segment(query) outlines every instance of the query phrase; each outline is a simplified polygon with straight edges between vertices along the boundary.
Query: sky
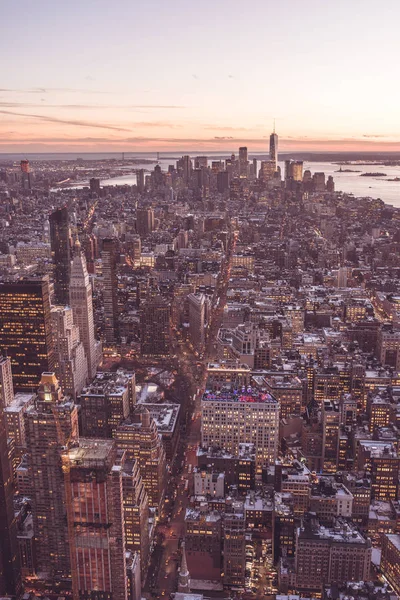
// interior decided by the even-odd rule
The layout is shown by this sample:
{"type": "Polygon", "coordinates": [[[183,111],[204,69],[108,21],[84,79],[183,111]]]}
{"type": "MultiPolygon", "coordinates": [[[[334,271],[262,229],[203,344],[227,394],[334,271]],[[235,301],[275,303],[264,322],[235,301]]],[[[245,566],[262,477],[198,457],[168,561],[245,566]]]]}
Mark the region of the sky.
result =
{"type": "Polygon", "coordinates": [[[109,151],[225,150],[244,145],[255,151],[266,150],[274,119],[282,150],[376,150],[400,151],[400,38],[399,34],[400,4],[398,0],[267,0],[113,0],[34,0],[3,3],[0,42],[0,152],[109,151]]]}

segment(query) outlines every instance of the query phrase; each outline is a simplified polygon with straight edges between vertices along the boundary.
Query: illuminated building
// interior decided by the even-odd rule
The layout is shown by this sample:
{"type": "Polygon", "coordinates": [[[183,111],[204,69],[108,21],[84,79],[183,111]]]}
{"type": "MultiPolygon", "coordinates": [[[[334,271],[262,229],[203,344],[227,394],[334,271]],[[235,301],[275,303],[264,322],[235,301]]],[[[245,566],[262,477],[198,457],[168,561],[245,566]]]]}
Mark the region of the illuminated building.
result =
{"type": "Polygon", "coordinates": [[[202,418],[201,431],[203,447],[217,446],[237,455],[240,443],[251,443],[255,445],[257,471],[260,475],[263,466],[274,463],[277,455],[279,420],[279,405],[275,398],[267,392],[261,392],[253,388],[245,388],[237,391],[206,392],[203,396],[201,405],[202,411],[202,418]]]}
{"type": "Polygon", "coordinates": [[[239,492],[245,492],[255,488],[255,450],[253,444],[239,444],[239,455],[234,455],[220,449],[214,448],[206,449],[202,448],[198,448],[197,453],[197,464],[200,469],[205,469],[210,466],[213,472],[224,473],[226,487],[237,486],[239,492]]]}
{"type": "Polygon", "coordinates": [[[244,364],[241,365],[239,361],[235,361],[222,361],[218,363],[208,363],[207,368],[207,381],[206,385],[207,389],[214,391],[218,391],[223,388],[236,389],[249,386],[250,381],[250,375],[251,371],[249,366],[244,364]]]}
{"type": "Polygon", "coordinates": [[[115,433],[115,437],[119,448],[127,451],[127,456],[130,456],[138,461],[141,475],[147,492],[150,507],[160,509],[164,495],[166,483],[166,460],[164,448],[155,423],[148,410],[140,408],[132,417],[136,420],[131,419],[127,420],[118,427],[115,433]]]}
{"type": "Polygon", "coordinates": [[[70,290],[70,304],[73,310],[73,315],[74,323],[79,327],[80,339],[84,347],[87,363],[87,370],[89,379],[93,378],[96,372],[96,368],[98,363],[99,343],[95,341],[93,310],[92,290],[86,266],[86,260],[84,254],[81,252],[79,240],[75,243],[74,254],[71,269],[70,290]]]}
{"type": "Polygon", "coordinates": [[[263,181],[264,182],[266,182],[274,178],[276,170],[276,163],[272,160],[268,161],[261,161],[261,163],[259,173],[259,179],[263,181]]]}
{"type": "Polygon", "coordinates": [[[90,385],[83,389],[79,401],[81,408],[81,430],[83,437],[92,438],[112,438],[116,431],[118,426],[129,416],[130,411],[134,404],[135,390],[135,376],[130,374],[125,374],[122,370],[115,373],[99,372],[90,385]]]}
{"type": "Polygon", "coordinates": [[[398,596],[400,595],[400,534],[383,535],[382,551],[380,567],[383,574],[393,588],[393,589],[398,596]]]}
{"type": "Polygon", "coordinates": [[[371,391],[367,400],[367,413],[369,420],[369,428],[371,432],[380,427],[387,427],[390,422],[390,418],[392,410],[390,398],[383,393],[374,395],[371,391]]]}
{"type": "Polygon", "coordinates": [[[12,401],[5,409],[5,415],[7,426],[7,433],[9,438],[13,440],[13,460],[12,458],[14,473],[20,463],[23,456],[26,452],[26,434],[25,415],[29,407],[33,405],[35,397],[35,394],[17,392],[12,401]]]}
{"type": "Polygon", "coordinates": [[[38,387],[42,372],[54,371],[55,359],[52,336],[48,277],[42,279],[22,280],[12,283],[0,283],[0,347],[11,359],[14,387],[15,391],[31,391],[38,387]]]}
{"type": "Polygon", "coordinates": [[[359,440],[357,451],[357,466],[359,470],[364,470],[371,475],[372,498],[376,500],[381,500],[388,501],[397,499],[399,478],[400,459],[396,448],[393,443],[381,441],[359,440]]]}
{"type": "Polygon", "coordinates": [[[111,345],[117,342],[119,338],[118,315],[118,298],[117,294],[118,290],[117,267],[118,253],[118,240],[115,238],[103,240],[102,252],[101,254],[103,269],[103,293],[104,315],[104,328],[105,342],[111,345]]]}
{"type": "Polygon", "coordinates": [[[224,585],[233,586],[243,586],[245,579],[245,559],[246,531],[244,510],[242,502],[232,502],[231,512],[225,512],[223,525],[224,531],[223,556],[223,581],[224,585]]]}
{"type": "Polygon", "coordinates": [[[170,322],[171,318],[171,305],[160,296],[144,304],[141,313],[140,321],[141,333],[141,354],[151,356],[165,356],[169,355],[171,338],[170,322]]]}
{"type": "Polygon", "coordinates": [[[54,265],[54,288],[56,303],[65,306],[69,304],[69,286],[71,267],[71,250],[70,235],[69,212],[67,207],[62,207],[51,213],[49,219],[50,229],[51,252],[54,265]]]}
{"type": "Polygon", "coordinates": [[[74,322],[72,309],[67,306],[58,306],[51,309],[51,313],[55,358],[55,372],[64,394],[71,396],[75,399],[80,393],[86,383],[88,378],[87,363],[84,346],[80,339],[79,327],[74,322]]]}
{"type": "Polygon", "coordinates": [[[337,526],[332,528],[322,527],[312,515],[306,515],[304,524],[297,532],[295,566],[296,564],[296,590],[301,593],[322,591],[322,586],[335,582],[339,584],[350,581],[364,581],[369,579],[369,573],[372,549],[370,541],[365,539],[357,530],[344,520],[337,520],[337,526]]]}
{"type": "Polygon", "coordinates": [[[340,421],[339,416],[339,408],[337,403],[328,400],[323,402],[322,409],[323,439],[322,459],[323,461],[323,471],[327,473],[335,473],[337,469],[339,445],[339,425],[340,421]]]}
{"type": "Polygon", "coordinates": [[[267,390],[278,400],[280,407],[280,417],[285,419],[291,415],[300,415],[303,407],[303,385],[300,379],[297,377],[285,375],[271,375],[264,378],[267,390]]]}
{"type": "Polygon", "coordinates": [[[70,471],[70,497],[66,496],[66,502],[71,504],[71,510],[67,511],[69,538],[72,530],[73,540],[68,541],[75,554],[75,565],[72,571],[72,578],[81,598],[102,598],[111,597],[116,600],[128,600],[125,555],[126,550],[124,522],[122,468],[117,462],[117,454],[115,444],[112,440],[89,440],[82,438],[63,455],[63,464],[68,463],[70,471]]]}
{"type": "Polygon", "coordinates": [[[149,512],[148,499],[144,484],[140,474],[139,461],[131,457],[128,452],[124,452],[121,460],[122,472],[122,481],[126,550],[139,553],[142,578],[144,579],[147,571],[150,552],[149,527],[149,512]]]}
{"type": "Polygon", "coordinates": [[[19,596],[21,589],[21,580],[20,565],[17,541],[17,530],[13,504],[14,486],[14,482],[11,463],[9,455],[7,427],[5,411],[5,401],[8,395],[7,388],[8,384],[3,388],[9,369],[9,361],[1,358],[0,365],[0,416],[0,596],[19,596]]]}
{"type": "Polygon", "coordinates": [[[392,367],[398,370],[400,369],[400,332],[387,327],[383,327],[378,331],[377,350],[377,355],[381,363],[384,365],[392,367]]]}
{"type": "Polygon", "coordinates": [[[32,499],[38,571],[43,578],[51,580],[69,580],[71,572],[70,558],[66,522],[65,489],[61,458],[62,450],[72,441],[78,439],[78,413],[77,408],[70,399],[64,398],[54,373],[43,373],[35,403],[26,413],[26,433],[28,460],[32,479],[32,499]]]}

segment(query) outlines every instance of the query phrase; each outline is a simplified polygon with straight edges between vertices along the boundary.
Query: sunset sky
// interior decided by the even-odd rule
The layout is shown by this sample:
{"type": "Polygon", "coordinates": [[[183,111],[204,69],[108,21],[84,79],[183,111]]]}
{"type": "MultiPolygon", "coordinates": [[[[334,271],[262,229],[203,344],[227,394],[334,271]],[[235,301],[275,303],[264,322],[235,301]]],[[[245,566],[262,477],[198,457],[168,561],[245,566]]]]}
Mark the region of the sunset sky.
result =
{"type": "Polygon", "coordinates": [[[174,149],[231,149],[245,143],[252,150],[266,150],[274,116],[281,149],[336,150],[400,150],[400,85],[399,70],[400,48],[400,2],[396,0],[252,0],[248,3],[241,0],[71,0],[60,2],[52,0],[21,1],[3,3],[0,43],[0,152],[93,151],[162,151],[174,149]]]}

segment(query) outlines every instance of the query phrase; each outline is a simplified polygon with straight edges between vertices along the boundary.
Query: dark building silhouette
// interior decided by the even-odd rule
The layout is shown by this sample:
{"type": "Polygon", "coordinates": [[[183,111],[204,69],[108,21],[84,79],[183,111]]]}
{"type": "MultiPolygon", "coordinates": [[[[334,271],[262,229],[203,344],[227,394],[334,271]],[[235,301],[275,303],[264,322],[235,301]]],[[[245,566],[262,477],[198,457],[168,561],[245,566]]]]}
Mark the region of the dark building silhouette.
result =
{"type": "Polygon", "coordinates": [[[21,582],[16,523],[13,504],[14,484],[11,463],[9,459],[8,444],[8,438],[6,428],[6,422],[4,410],[5,406],[0,393],[0,596],[18,596],[21,590],[21,582]]]}
{"type": "Polygon", "coordinates": [[[149,208],[150,209],[138,209],[136,215],[136,230],[139,235],[146,235],[150,233],[154,230],[154,213],[153,209],[149,208]]]}
{"type": "Polygon", "coordinates": [[[171,308],[169,304],[161,297],[157,297],[144,305],[141,315],[141,353],[146,355],[157,356],[164,356],[169,354],[170,348],[170,340],[171,334],[170,330],[171,308]]]}
{"type": "Polygon", "coordinates": [[[96,178],[91,178],[89,182],[90,187],[90,191],[99,195],[101,194],[100,179],[96,178]]]}
{"type": "Polygon", "coordinates": [[[71,265],[70,230],[69,223],[69,214],[67,206],[58,209],[51,214],[49,219],[50,225],[50,233],[51,249],[54,266],[54,286],[56,302],[61,305],[69,305],[69,288],[71,265]]]}
{"type": "Polygon", "coordinates": [[[0,284],[0,347],[11,359],[14,385],[15,391],[32,391],[38,387],[42,372],[54,371],[55,357],[52,336],[49,290],[48,276],[42,278],[21,280],[17,282],[0,284]]]}

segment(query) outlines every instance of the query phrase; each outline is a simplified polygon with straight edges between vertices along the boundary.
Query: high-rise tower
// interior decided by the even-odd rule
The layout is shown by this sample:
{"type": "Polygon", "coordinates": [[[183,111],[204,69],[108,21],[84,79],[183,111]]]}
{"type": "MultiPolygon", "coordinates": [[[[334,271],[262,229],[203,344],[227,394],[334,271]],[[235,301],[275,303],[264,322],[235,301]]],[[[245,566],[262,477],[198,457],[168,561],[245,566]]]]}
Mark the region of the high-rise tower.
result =
{"type": "Polygon", "coordinates": [[[117,290],[118,284],[116,268],[117,268],[118,242],[117,238],[103,239],[102,259],[104,288],[103,290],[104,312],[104,318],[105,322],[104,326],[105,340],[107,344],[112,344],[116,342],[119,336],[118,319],[118,301],[117,290]]]}
{"type": "Polygon", "coordinates": [[[70,238],[69,213],[67,207],[63,207],[54,211],[49,217],[51,249],[54,266],[54,281],[55,295],[57,303],[61,305],[68,305],[69,301],[69,286],[71,265],[70,264],[71,259],[70,238]]]}
{"type": "Polygon", "coordinates": [[[278,136],[275,132],[275,121],[274,124],[274,129],[270,136],[270,150],[269,152],[270,156],[270,160],[274,162],[275,166],[275,171],[277,170],[278,162],[278,136]]]}
{"type": "Polygon", "coordinates": [[[61,580],[69,580],[71,571],[70,555],[66,523],[67,511],[65,500],[65,486],[62,465],[62,453],[72,440],[78,440],[78,415],[77,408],[70,399],[62,396],[61,389],[54,373],[43,373],[40,383],[38,394],[35,404],[26,412],[26,436],[29,466],[32,472],[32,496],[34,527],[37,553],[38,572],[44,574],[46,579],[61,580]]]}
{"type": "Polygon", "coordinates": [[[88,372],[89,380],[93,378],[96,372],[97,362],[97,344],[95,339],[94,326],[93,309],[92,290],[86,265],[86,260],[84,255],[81,251],[80,244],[77,240],[75,247],[71,270],[70,291],[70,304],[73,310],[74,323],[79,326],[80,338],[84,346],[88,367],[88,372]]]}
{"type": "MultiPolygon", "coordinates": [[[[19,565],[19,556],[17,542],[17,530],[13,504],[14,484],[11,463],[9,458],[5,411],[9,385],[8,377],[10,373],[10,362],[8,358],[4,359],[0,357],[0,596],[18,596],[21,589],[21,579],[19,565]]],[[[11,382],[11,393],[12,391],[12,380],[11,382]]]]}
{"type": "Polygon", "coordinates": [[[31,391],[37,389],[42,372],[54,371],[55,360],[52,336],[48,276],[42,278],[22,280],[9,283],[0,283],[0,347],[11,359],[14,387],[16,391],[31,391]]]}

